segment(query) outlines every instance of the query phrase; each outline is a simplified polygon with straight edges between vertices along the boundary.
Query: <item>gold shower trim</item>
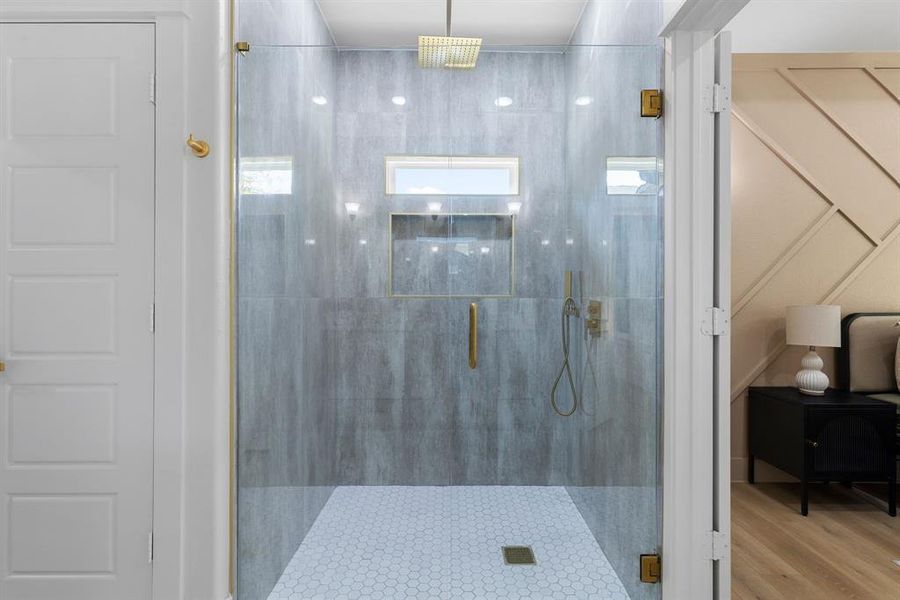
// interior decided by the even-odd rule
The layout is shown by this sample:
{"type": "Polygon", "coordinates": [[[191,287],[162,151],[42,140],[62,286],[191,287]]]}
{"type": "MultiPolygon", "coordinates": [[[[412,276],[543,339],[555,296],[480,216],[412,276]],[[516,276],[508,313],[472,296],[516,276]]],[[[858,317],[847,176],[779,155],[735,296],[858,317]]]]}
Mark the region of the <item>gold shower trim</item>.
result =
{"type": "Polygon", "coordinates": [[[469,349],[468,364],[471,370],[477,368],[478,346],[478,310],[477,303],[472,302],[469,307],[469,349]]]}
{"type": "Polygon", "coordinates": [[[388,265],[387,294],[388,298],[409,299],[433,299],[431,300],[470,298],[493,299],[506,299],[515,297],[516,290],[515,286],[516,260],[516,215],[508,213],[491,213],[469,212],[462,213],[414,212],[389,212],[388,217],[388,265]],[[509,217],[511,222],[510,242],[511,246],[510,255],[510,285],[508,294],[451,294],[433,295],[393,294],[393,216],[451,217],[462,216],[509,217]]]}

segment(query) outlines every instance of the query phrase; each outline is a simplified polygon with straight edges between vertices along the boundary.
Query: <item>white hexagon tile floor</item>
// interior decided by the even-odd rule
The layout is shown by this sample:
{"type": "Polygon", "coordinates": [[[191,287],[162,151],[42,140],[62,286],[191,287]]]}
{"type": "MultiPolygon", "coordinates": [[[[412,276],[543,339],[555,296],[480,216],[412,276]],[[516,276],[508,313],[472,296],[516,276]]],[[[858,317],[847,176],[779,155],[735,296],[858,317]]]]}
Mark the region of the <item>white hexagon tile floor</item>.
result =
{"type": "Polygon", "coordinates": [[[267,600],[440,599],[629,600],[625,589],[564,487],[471,486],[463,487],[405,487],[337,487],[270,594],[267,600]],[[537,565],[506,565],[501,551],[504,545],[532,546],[537,565]]]}

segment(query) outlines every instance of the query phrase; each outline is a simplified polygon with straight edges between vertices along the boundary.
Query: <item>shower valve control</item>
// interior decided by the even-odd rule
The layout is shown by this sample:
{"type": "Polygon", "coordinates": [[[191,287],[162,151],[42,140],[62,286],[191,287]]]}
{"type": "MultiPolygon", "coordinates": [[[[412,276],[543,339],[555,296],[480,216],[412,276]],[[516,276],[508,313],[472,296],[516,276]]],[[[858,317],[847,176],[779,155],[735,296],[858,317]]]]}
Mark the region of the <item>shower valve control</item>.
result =
{"type": "Polygon", "coordinates": [[[603,328],[604,321],[602,318],[602,301],[595,299],[588,300],[585,323],[586,328],[591,337],[598,337],[603,333],[604,327],[603,328]]]}

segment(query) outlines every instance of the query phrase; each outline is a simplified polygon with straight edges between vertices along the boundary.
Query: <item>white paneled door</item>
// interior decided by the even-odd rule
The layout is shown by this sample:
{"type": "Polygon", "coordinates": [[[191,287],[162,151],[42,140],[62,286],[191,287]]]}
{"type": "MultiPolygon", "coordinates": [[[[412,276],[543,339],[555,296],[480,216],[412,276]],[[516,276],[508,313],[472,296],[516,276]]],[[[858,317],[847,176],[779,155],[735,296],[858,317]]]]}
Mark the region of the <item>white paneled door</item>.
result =
{"type": "Polygon", "coordinates": [[[0,24],[0,359],[6,364],[0,382],[0,598],[20,600],[143,600],[151,597],[150,533],[152,526],[153,408],[154,345],[151,320],[154,286],[154,28],[151,24],[21,24],[0,24]]]}

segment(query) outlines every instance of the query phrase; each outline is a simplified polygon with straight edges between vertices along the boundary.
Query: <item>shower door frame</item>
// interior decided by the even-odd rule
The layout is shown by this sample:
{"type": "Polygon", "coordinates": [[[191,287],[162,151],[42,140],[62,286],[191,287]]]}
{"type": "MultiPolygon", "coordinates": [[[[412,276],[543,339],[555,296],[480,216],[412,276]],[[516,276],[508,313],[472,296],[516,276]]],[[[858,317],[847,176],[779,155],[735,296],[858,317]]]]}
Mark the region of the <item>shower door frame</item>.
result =
{"type": "Polygon", "coordinates": [[[662,598],[728,599],[731,595],[730,514],[730,356],[728,330],[731,311],[730,298],[730,37],[719,32],[750,0],[684,0],[661,33],[666,45],[665,70],[665,229],[665,300],[663,500],[663,549],[666,565],[662,598]],[[717,85],[722,96],[714,94],[717,85]]]}
{"type": "MultiPolygon", "coordinates": [[[[656,387],[657,392],[653,408],[657,421],[652,427],[654,435],[654,456],[655,492],[653,504],[655,508],[655,513],[648,513],[646,521],[638,520],[641,526],[653,526],[654,536],[653,544],[647,546],[646,552],[659,552],[662,534],[661,521],[663,498],[665,493],[661,483],[661,474],[663,465],[662,439],[661,435],[663,424],[659,422],[662,398],[661,390],[662,382],[659,376],[659,358],[653,370],[657,380],[656,387]]],[[[236,532],[237,519],[236,512],[237,493],[236,450],[236,430],[238,422],[236,417],[232,424],[232,438],[229,450],[230,459],[231,491],[232,496],[229,502],[230,517],[229,524],[230,544],[229,577],[233,595],[236,590],[237,566],[237,546],[238,536],[236,532]]],[[[508,298],[512,295],[491,296],[467,295],[449,295],[444,297],[453,300],[492,298],[508,298]]],[[[232,55],[236,60],[232,68],[235,79],[232,94],[237,94],[237,64],[243,51],[235,50],[232,43],[232,55]]],[[[490,212],[486,213],[452,212],[454,211],[437,213],[438,215],[455,216],[474,214],[481,216],[497,216],[509,214],[490,212]]],[[[654,129],[654,154],[659,157],[662,150],[659,135],[661,128],[658,124],[654,129]]],[[[661,66],[659,62],[659,54],[655,54],[654,75],[653,79],[654,85],[659,85],[661,66]]],[[[237,225],[235,208],[237,204],[238,194],[236,187],[232,192],[232,228],[237,225]]],[[[237,105],[232,110],[232,134],[236,141],[237,133],[237,105]]],[[[237,344],[235,312],[232,313],[231,344],[237,344]]],[[[426,212],[418,212],[392,211],[391,214],[407,214],[433,217],[436,213],[426,212]]],[[[232,168],[238,163],[238,145],[234,143],[231,156],[232,168]]],[[[231,380],[237,375],[236,352],[232,357],[231,380]]],[[[664,588],[660,585],[647,586],[658,598],[664,588]]],[[[232,393],[230,410],[235,412],[237,399],[236,388],[232,393]]],[[[230,300],[233,312],[236,304],[236,288],[232,287],[230,300]]],[[[234,259],[236,235],[232,240],[232,269],[237,268],[234,259]]],[[[657,357],[661,354],[661,341],[657,335],[655,342],[658,348],[657,357]]],[[[633,563],[638,565],[640,556],[636,551],[633,556],[633,563]]],[[[656,209],[655,218],[660,219],[659,205],[655,202],[656,209]]],[[[420,298],[424,296],[408,296],[400,295],[393,298],[420,298]]],[[[514,220],[513,232],[517,229],[518,216],[514,220]]],[[[654,200],[658,200],[658,194],[653,194],[654,200]]],[[[659,240],[655,244],[659,250],[659,240]]],[[[235,179],[237,171],[231,176],[235,179]]],[[[654,317],[659,322],[658,314],[654,317]]]]}

